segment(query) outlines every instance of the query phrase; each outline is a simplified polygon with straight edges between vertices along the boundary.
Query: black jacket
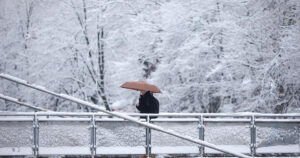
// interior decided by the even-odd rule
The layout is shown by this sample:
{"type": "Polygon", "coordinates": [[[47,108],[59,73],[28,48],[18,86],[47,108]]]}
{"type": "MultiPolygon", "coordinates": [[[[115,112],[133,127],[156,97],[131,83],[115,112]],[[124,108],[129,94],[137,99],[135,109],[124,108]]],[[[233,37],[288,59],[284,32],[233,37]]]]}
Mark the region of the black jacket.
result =
{"type": "MultiPolygon", "coordinates": [[[[139,106],[137,106],[137,108],[140,112],[141,113],[159,113],[159,103],[157,99],[156,99],[148,90],[145,94],[140,96],[139,101],[139,106]]],[[[157,118],[155,117],[150,117],[153,118],[157,118]]]]}

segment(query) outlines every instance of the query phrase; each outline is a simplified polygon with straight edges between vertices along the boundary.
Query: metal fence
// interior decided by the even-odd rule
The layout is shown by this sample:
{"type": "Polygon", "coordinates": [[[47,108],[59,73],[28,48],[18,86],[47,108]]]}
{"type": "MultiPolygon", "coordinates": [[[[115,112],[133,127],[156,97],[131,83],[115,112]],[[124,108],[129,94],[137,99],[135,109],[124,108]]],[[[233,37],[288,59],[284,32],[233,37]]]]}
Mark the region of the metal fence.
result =
{"type": "MultiPolygon", "coordinates": [[[[130,122],[119,118],[113,117],[103,113],[64,113],[60,112],[54,113],[41,112],[31,113],[10,113],[4,112],[0,114],[0,155],[89,155],[93,156],[98,155],[129,154],[147,154],[148,156],[152,154],[195,154],[199,156],[206,156],[212,154],[221,154],[221,153],[189,142],[185,142],[173,137],[130,122]]],[[[300,154],[300,114],[218,114],[204,113],[184,114],[173,113],[151,114],[150,115],[133,113],[128,115],[138,118],[142,121],[153,123],[192,137],[207,141],[224,147],[234,149],[242,153],[254,156],[261,154],[288,154],[296,156],[300,154]],[[151,116],[159,116],[155,119],[150,119],[151,116]]]]}

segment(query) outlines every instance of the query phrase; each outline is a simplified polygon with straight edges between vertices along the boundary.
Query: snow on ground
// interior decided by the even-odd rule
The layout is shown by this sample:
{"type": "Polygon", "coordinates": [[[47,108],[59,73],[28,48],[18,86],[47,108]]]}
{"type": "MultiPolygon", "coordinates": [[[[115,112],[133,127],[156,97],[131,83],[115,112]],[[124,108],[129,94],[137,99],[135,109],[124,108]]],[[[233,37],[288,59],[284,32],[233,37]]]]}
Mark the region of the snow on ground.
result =
{"type": "Polygon", "coordinates": [[[215,144],[230,145],[234,144],[239,145],[248,145],[250,142],[250,132],[249,125],[240,123],[207,123],[205,127],[205,140],[207,140],[207,141],[215,144]]]}
{"type": "Polygon", "coordinates": [[[23,147],[27,146],[31,147],[33,142],[32,139],[33,139],[32,134],[32,122],[0,122],[0,148],[7,147],[23,147]]]}
{"type": "Polygon", "coordinates": [[[136,146],[143,146],[145,143],[145,128],[141,126],[134,123],[126,122],[99,122],[101,123],[97,123],[97,147],[102,146],[106,147],[115,146],[127,146],[131,147],[136,146]]]}
{"type": "Polygon", "coordinates": [[[40,126],[40,140],[39,142],[41,147],[47,147],[68,146],[88,146],[90,137],[89,126],[90,125],[85,122],[43,122],[39,124],[40,126]]]}
{"type": "MultiPolygon", "coordinates": [[[[90,155],[90,147],[74,146],[73,147],[67,146],[60,146],[58,147],[39,147],[39,155],[90,155]]],[[[121,155],[127,154],[134,155],[145,154],[145,147],[143,146],[129,147],[131,146],[117,146],[113,147],[97,147],[97,154],[106,155],[121,155]]],[[[152,146],[152,154],[198,154],[199,150],[198,146],[152,146]]],[[[273,153],[282,153],[299,154],[300,150],[299,149],[299,145],[281,145],[277,146],[271,146],[260,148],[258,148],[257,152],[258,154],[273,153]]],[[[0,148],[0,155],[32,155],[32,147],[6,147],[4,148],[0,148]]],[[[249,147],[244,145],[218,145],[225,149],[233,149],[237,152],[245,153],[249,153],[249,147]]],[[[221,152],[206,148],[205,149],[205,153],[212,154],[216,154],[221,152]]]]}

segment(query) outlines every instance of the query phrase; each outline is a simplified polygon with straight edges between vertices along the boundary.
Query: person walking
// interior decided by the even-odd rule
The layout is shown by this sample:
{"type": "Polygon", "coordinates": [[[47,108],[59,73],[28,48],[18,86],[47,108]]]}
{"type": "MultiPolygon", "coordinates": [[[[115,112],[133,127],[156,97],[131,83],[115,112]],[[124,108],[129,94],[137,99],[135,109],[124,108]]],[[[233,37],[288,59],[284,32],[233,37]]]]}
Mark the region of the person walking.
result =
{"type": "MultiPolygon", "coordinates": [[[[159,113],[159,102],[153,95],[153,93],[161,93],[160,89],[154,85],[148,83],[143,81],[136,81],[134,82],[125,82],[125,83],[121,85],[121,88],[131,89],[133,90],[140,91],[140,95],[139,102],[136,106],[140,113],[159,113]]],[[[149,118],[157,118],[157,116],[152,116],[149,118]]],[[[146,118],[146,116],[143,116],[139,118],[146,118]]]]}
{"type": "MultiPolygon", "coordinates": [[[[136,105],[136,107],[140,112],[141,113],[159,113],[159,101],[154,97],[152,92],[148,91],[141,91],[141,94],[139,100],[139,104],[136,105]]],[[[151,118],[157,118],[157,116],[152,116],[149,118],[153,119],[151,118]]],[[[142,117],[140,118],[144,118],[146,117],[142,117]]]]}

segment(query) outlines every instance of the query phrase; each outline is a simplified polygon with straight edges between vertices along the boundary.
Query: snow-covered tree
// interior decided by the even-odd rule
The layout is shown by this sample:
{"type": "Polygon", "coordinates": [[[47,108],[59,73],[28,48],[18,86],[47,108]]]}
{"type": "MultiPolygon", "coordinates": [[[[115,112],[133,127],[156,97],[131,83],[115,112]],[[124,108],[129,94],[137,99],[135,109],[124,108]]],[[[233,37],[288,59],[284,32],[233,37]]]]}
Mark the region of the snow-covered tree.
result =
{"type": "MultiPolygon", "coordinates": [[[[119,88],[121,84],[127,81],[136,81],[143,80],[159,86],[162,90],[163,94],[154,94],[160,99],[161,111],[172,112],[227,112],[248,111],[282,113],[295,111],[300,109],[300,84],[298,80],[300,73],[299,65],[300,53],[300,32],[299,28],[300,18],[300,1],[296,0],[205,0],[201,1],[197,0],[123,0],[119,1],[109,0],[56,0],[52,1],[40,0],[0,0],[0,72],[8,73],[46,87],[59,93],[65,93],[97,104],[109,110],[134,111],[139,96],[138,92],[119,88]]],[[[0,79],[0,92],[55,111],[91,111],[88,108],[65,101],[0,79]]],[[[27,110],[11,104],[0,102],[5,105],[0,110],[27,110]]]]}

